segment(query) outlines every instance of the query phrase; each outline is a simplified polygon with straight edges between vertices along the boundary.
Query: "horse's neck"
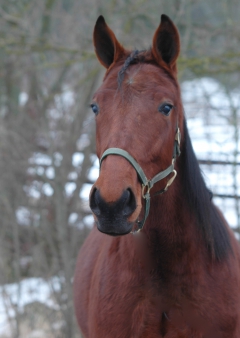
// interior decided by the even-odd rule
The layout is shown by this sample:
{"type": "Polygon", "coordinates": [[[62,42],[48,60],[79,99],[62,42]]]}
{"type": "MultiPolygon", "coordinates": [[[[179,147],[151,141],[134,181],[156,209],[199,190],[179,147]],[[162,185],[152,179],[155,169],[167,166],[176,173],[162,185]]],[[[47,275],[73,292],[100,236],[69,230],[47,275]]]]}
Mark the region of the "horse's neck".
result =
{"type": "Polygon", "coordinates": [[[181,185],[181,177],[179,176],[167,192],[162,195],[153,197],[151,200],[151,208],[148,221],[146,224],[146,233],[149,240],[149,245],[159,270],[160,271],[167,274],[171,272],[175,274],[181,274],[191,268],[192,263],[191,260],[195,260],[198,255],[199,258],[207,252],[197,226],[197,222],[194,216],[189,209],[188,203],[186,203],[184,191],[185,187],[181,185]]]}

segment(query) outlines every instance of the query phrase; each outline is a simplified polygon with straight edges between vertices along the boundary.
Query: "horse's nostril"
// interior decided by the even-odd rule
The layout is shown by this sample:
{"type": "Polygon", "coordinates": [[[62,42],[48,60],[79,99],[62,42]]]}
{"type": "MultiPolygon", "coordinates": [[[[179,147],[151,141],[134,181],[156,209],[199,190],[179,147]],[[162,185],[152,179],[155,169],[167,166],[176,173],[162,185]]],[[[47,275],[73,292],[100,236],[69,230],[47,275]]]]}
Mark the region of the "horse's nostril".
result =
{"type": "Polygon", "coordinates": [[[112,218],[119,217],[121,214],[124,218],[129,216],[133,213],[136,208],[136,200],[132,191],[130,188],[126,189],[123,193],[119,200],[116,201],[111,203],[108,203],[101,197],[100,190],[95,188],[92,192],[90,198],[90,207],[93,213],[98,217],[105,217],[112,218]]]}
{"type": "Polygon", "coordinates": [[[129,187],[123,194],[126,199],[124,203],[123,211],[123,215],[128,216],[129,216],[133,213],[136,208],[136,200],[134,195],[131,189],[129,187]]]}
{"type": "Polygon", "coordinates": [[[99,206],[100,200],[100,195],[99,191],[95,188],[92,192],[90,198],[90,207],[93,212],[96,216],[99,216],[101,213],[99,206]]]}

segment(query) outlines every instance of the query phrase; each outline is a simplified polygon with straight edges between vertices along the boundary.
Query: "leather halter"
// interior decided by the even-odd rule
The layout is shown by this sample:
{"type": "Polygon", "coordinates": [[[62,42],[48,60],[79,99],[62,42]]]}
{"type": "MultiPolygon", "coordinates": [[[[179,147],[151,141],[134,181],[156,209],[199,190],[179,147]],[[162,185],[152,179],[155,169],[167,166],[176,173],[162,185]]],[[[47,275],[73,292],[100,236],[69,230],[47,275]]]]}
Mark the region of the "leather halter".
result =
{"type": "Polygon", "coordinates": [[[142,184],[142,196],[145,201],[145,213],[143,218],[141,221],[137,220],[138,229],[132,232],[134,233],[141,231],[144,225],[149,213],[150,207],[150,191],[154,184],[161,180],[165,178],[171,173],[174,175],[168,180],[166,187],[155,194],[156,195],[166,192],[171,184],[172,184],[177,174],[176,170],[174,168],[175,160],[180,154],[180,146],[181,134],[178,126],[175,136],[172,164],[165,170],[160,172],[152,178],[153,179],[148,180],[143,170],[133,157],[126,151],[122,149],[118,148],[110,148],[105,151],[102,156],[100,160],[100,169],[103,160],[109,155],[118,155],[124,157],[135,169],[142,184]]]}

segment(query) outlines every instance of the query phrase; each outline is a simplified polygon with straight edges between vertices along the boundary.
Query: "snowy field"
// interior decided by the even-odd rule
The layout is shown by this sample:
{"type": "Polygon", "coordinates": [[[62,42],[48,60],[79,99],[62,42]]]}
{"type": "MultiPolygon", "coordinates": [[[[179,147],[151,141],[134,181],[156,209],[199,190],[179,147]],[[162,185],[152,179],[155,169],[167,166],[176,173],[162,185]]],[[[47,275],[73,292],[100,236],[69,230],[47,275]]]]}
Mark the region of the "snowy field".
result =
{"type": "MultiPolygon", "coordinates": [[[[2,336],[12,338],[11,332],[15,324],[13,319],[14,319],[16,313],[23,313],[24,308],[27,304],[34,303],[40,303],[44,304],[48,308],[54,310],[59,310],[54,300],[53,293],[60,291],[60,283],[58,278],[54,278],[48,281],[44,281],[43,279],[39,278],[30,278],[22,281],[18,284],[11,284],[5,285],[0,287],[0,337],[2,336]]],[[[44,331],[38,330],[34,330],[28,334],[25,338],[33,338],[44,337],[44,331]]]]}
{"type": "MultiPolygon", "coordinates": [[[[190,133],[195,151],[199,160],[210,160],[234,162],[240,162],[240,143],[235,140],[240,139],[238,130],[234,127],[233,118],[237,115],[239,122],[240,110],[240,96],[239,91],[233,92],[227,94],[223,89],[214,79],[204,78],[199,80],[189,81],[182,84],[182,95],[190,133]]],[[[23,281],[19,284],[6,285],[0,288],[0,335],[6,334],[3,337],[11,337],[11,327],[9,319],[14,318],[16,308],[20,313],[26,305],[35,301],[46,304],[50,308],[55,308],[56,304],[51,296],[53,287],[57,290],[59,287],[59,282],[57,279],[47,282],[39,278],[32,278],[23,281]]],[[[207,184],[214,194],[236,195],[240,196],[240,166],[234,169],[232,165],[201,165],[207,184]]],[[[218,197],[214,197],[215,202],[223,212],[229,223],[233,228],[239,226],[236,211],[236,201],[232,198],[228,198],[222,199],[218,197]]],[[[52,159],[45,155],[39,154],[34,154],[30,160],[30,166],[33,164],[40,175],[45,170],[46,175],[50,178],[54,178],[54,169],[52,165],[52,159]]],[[[74,171],[68,175],[71,181],[65,185],[66,194],[72,194],[76,187],[74,180],[78,177],[74,171]]],[[[16,214],[19,224],[26,224],[28,217],[28,210],[23,208],[18,210],[16,214]]],[[[95,180],[98,176],[99,167],[97,158],[95,158],[94,165],[89,174],[90,179],[95,180]]],[[[83,160],[83,155],[80,151],[74,154],[72,161],[74,167],[80,166],[83,160]]],[[[86,200],[86,205],[88,199],[89,191],[91,186],[86,184],[80,193],[80,197],[86,200]]],[[[37,186],[33,185],[28,192],[37,199],[39,194],[37,186]]],[[[92,227],[92,216],[87,216],[79,226],[87,225],[92,227]]],[[[42,187],[46,195],[51,195],[53,190],[49,183],[42,187]]],[[[61,154],[56,153],[54,160],[56,165],[61,165],[61,154]]],[[[69,223],[73,225],[77,215],[72,214],[69,219],[69,223]]],[[[37,333],[32,333],[29,338],[37,337],[37,333]]]]}

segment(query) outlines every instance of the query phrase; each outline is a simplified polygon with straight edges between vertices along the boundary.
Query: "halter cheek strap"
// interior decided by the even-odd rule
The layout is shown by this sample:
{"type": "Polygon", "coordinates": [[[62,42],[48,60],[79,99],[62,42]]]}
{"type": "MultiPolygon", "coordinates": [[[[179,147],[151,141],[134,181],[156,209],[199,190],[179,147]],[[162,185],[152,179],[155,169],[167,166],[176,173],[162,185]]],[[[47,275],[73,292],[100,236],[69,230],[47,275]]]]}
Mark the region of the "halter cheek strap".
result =
{"type": "Polygon", "coordinates": [[[165,170],[160,172],[156,175],[150,180],[148,180],[143,170],[133,157],[126,151],[122,149],[118,148],[110,148],[105,151],[102,156],[100,160],[100,169],[103,160],[109,155],[116,155],[124,157],[135,169],[142,184],[142,196],[145,200],[145,211],[143,219],[141,221],[137,221],[138,228],[135,232],[140,231],[143,227],[148,216],[150,208],[150,191],[154,184],[161,180],[165,178],[171,173],[174,175],[169,179],[165,188],[156,194],[160,194],[167,191],[168,187],[172,184],[177,174],[176,170],[174,170],[174,165],[176,157],[180,155],[180,140],[181,136],[179,128],[177,126],[177,131],[175,137],[173,155],[172,164],[165,170]]]}

